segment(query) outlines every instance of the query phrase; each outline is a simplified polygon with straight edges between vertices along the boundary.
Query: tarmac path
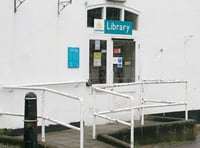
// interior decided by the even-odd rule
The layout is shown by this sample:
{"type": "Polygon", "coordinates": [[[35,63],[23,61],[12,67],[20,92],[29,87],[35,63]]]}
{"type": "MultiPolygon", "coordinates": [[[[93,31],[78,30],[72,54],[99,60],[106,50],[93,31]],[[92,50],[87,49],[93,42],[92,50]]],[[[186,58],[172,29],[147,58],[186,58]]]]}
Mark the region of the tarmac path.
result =
{"type": "MultiPolygon", "coordinates": [[[[67,131],[55,132],[47,133],[46,137],[46,141],[45,143],[52,146],[52,148],[80,148],[79,132],[74,130],[65,130],[67,131]]],[[[178,142],[174,143],[164,143],[140,146],[136,144],[134,148],[200,148],[200,132],[198,129],[197,137],[195,141],[178,142]]],[[[92,137],[92,127],[85,127],[84,148],[117,148],[115,147],[97,140],[93,140],[92,137]]],[[[102,131],[112,131],[118,129],[123,128],[122,124],[113,126],[112,124],[105,125],[99,126],[97,128],[97,135],[99,132],[102,133],[102,131]]],[[[17,146],[6,145],[0,144],[0,148],[21,148],[17,146]]],[[[40,133],[38,136],[39,140],[41,137],[40,133]]]]}

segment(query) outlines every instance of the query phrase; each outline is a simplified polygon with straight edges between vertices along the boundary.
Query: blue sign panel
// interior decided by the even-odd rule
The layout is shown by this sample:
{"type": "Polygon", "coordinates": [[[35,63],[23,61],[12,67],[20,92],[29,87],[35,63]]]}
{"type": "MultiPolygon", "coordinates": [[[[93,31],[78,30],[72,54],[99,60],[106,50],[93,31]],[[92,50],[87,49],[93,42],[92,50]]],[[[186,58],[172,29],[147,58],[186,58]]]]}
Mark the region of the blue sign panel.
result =
{"type": "Polygon", "coordinates": [[[109,20],[105,20],[104,23],[104,33],[109,34],[119,34],[128,35],[132,35],[132,26],[133,26],[132,22],[126,21],[109,20]]]}
{"type": "Polygon", "coordinates": [[[79,48],[77,47],[68,47],[68,68],[79,68],[79,48]]]}
{"type": "Polygon", "coordinates": [[[118,57],[117,69],[118,68],[122,68],[123,66],[123,61],[122,57],[118,57]]]}

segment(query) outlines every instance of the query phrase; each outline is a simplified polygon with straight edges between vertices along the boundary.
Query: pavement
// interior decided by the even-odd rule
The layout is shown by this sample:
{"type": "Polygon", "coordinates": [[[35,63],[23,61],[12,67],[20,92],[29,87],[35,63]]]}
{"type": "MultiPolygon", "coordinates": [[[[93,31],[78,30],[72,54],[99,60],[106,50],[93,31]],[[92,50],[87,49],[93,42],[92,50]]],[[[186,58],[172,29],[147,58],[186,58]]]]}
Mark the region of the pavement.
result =
{"type": "MultiPolygon", "coordinates": [[[[56,132],[48,133],[46,136],[46,144],[52,146],[56,148],[80,148],[80,135],[78,131],[72,130],[68,130],[60,132],[56,132]]],[[[112,146],[97,140],[93,140],[92,137],[92,127],[85,127],[84,130],[84,148],[116,148],[112,146]]],[[[101,125],[97,127],[97,134],[103,131],[112,131],[121,128],[123,128],[123,125],[115,124],[116,125],[109,124],[107,125],[101,125]]]]}
{"type": "MultiPolygon", "coordinates": [[[[80,148],[80,135],[78,131],[72,130],[71,129],[69,130],[62,131],[56,132],[50,132],[46,134],[46,142],[44,143],[40,142],[41,136],[40,134],[38,135],[39,143],[41,143],[47,147],[48,148],[80,148]]],[[[148,145],[144,145],[142,146],[136,145],[135,148],[200,148],[200,131],[198,131],[197,135],[197,139],[194,141],[179,142],[173,143],[164,143],[148,145]]],[[[115,147],[97,140],[93,140],[92,137],[92,127],[90,126],[86,126],[84,130],[84,148],[117,148],[115,147]]],[[[108,124],[104,125],[98,125],[97,128],[97,134],[107,132],[111,132],[117,130],[124,129],[122,128],[127,128],[127,126],[120,124],[108,124]]],[[[18,139],[24,139],[21,137],[15,137],[18,139]]]]}
{"type": "MultiPolygon", "coordinates": [[[[79,142],[80,144],[79,137],[79,132],[72,130],[67,130],[69,131],[56,132],[47,134],[46,139],[46,143],[54,146],[57,148],[80,148],[79,142]]],[[[197,135],[197,139],[194,141],[179,142],[173,143],[164,143],[148,145],[144,145],[142,146],[136,145],[135,148],[200,148],[200,131],[198,131],[197,135]]],[[[84,148],[117,148],[97,140],[93,140],[92,137],[92,127],[85,127],[85,132],[84,137],[85,135],[84,142],[84,148]]],[[[126,128],[128,127],[120,124],[107,124],[105,125],[101,125],[97,126],[97,134],[99,133],[110,132],[121,129],[126,128]]]]}

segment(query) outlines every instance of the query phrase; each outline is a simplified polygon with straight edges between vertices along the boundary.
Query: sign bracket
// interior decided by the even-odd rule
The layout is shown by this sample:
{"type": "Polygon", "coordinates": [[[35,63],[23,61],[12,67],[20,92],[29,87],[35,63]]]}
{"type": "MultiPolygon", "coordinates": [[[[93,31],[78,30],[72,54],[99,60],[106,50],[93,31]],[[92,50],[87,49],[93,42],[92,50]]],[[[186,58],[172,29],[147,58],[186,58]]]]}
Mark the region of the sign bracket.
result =
{"type": "Polygon", "coordinates": [[[18,8],[26,1],[24,0],[14,0],[14,13],[16,13],[18,8]]]}
{"type": "Polygon", "coordinates": [[[59,16],[62,10],[63,12],[63,10],[67,5],[72,4],[72,0],[66,0],[68,1],[64,0],[58,0],[58,14],[59,16]]]}

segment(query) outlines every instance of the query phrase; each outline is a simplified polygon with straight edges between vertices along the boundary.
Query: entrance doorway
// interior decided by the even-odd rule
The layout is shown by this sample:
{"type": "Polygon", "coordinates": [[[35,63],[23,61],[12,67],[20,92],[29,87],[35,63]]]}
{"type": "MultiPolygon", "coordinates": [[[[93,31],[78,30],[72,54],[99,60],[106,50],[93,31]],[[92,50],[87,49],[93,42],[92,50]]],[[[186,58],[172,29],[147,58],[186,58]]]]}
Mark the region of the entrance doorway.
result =
{"type": "Polygon", "coordinates": [[[106,79],[107,71],[106,73],[107,59],[106,61],[107,55],[107,41],[105,40],[90,40],[89,44],[90,56],[89,63],[90,61],[89,72],[89,79],[91,80],[92,84],[99,84],[106,83],[106,79]]]}
{"type": "Polygon", "coordinates": [[[125,39],[100,40],[95,39],[95,40],[91,39],[90,41],[89,39],[89,58],[90,56],[89,63],[89,79],[91,80],[92,84],[103,84],[111,82],[112,83],[123,83],[134,82],[135,80],[135,54],[135,43],[133,40],[125,39]]]}
{"type": "Polygon", "coordinates": [[[120,40],[114,39],[113,42],[113,56],[115,64],[114,62],[113,65],[113,78],[114,78],[113,82],[116,83],[121,83],[134,82],[135,80],[135,42],[132,40],[120,40]]]}

